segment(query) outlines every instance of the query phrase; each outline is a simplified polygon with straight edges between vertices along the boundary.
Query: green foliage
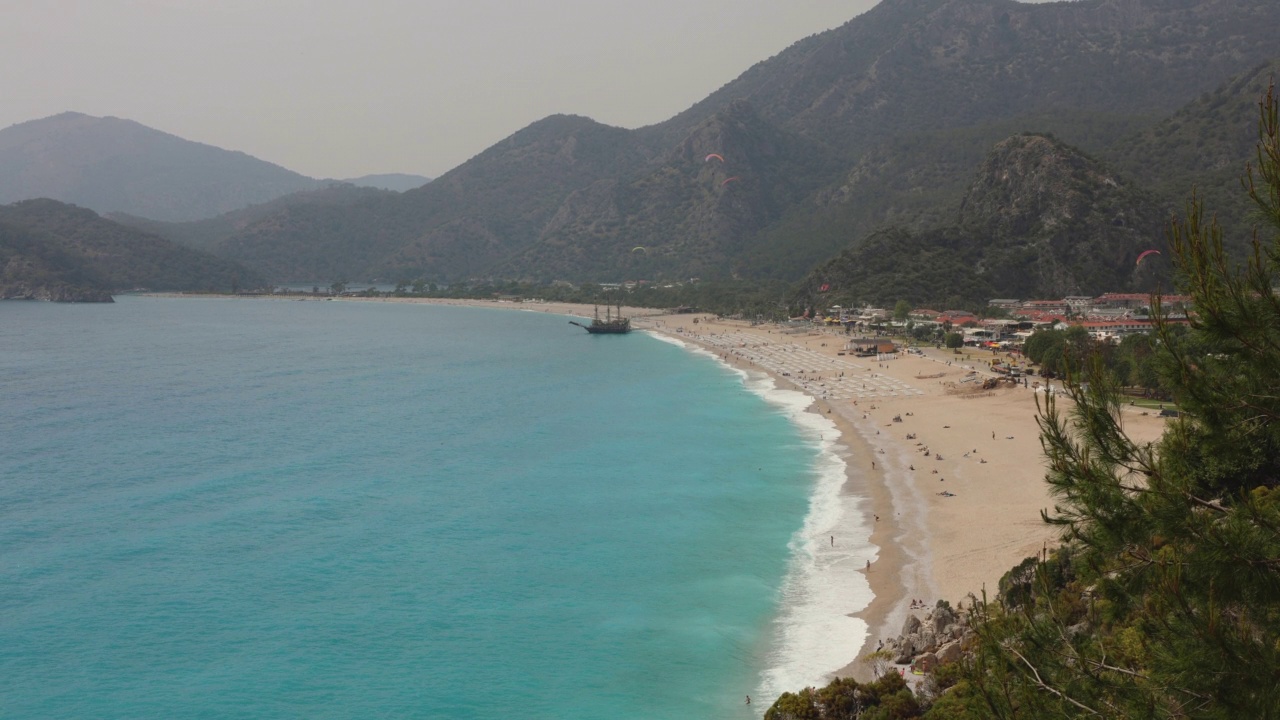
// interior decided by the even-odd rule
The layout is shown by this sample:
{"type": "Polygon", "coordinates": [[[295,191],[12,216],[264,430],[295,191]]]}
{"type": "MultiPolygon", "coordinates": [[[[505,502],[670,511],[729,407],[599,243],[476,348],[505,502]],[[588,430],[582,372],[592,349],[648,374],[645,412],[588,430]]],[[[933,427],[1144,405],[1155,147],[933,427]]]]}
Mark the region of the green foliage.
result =
{"type": "Polygon", "coordinates": [[[921,706],[898,672],[890,671],[874,682],[860,683],[852,679],[837,678],[821,689],[807,688],[797,693],[784,693],[765,714],[765,720],[896,720],[920,717],[921,706]]]}
{"type": "Polygon", "coordinates": [[[1143,183],[1175,208],[1190,187],[1196,187],[1199,197],[1217,210],[1227,238],[1226,251],[1240,261],[1247,255],[1249,230],[1253,211],[1248,196],[1238,192],[1238,168],[1253,156],[1256,136],[1251,120],[1256,112],[1256,101],[1266,90],[1269,80],[1280,72],[1280,60],[1273,60],[1235,77],[1201,96],[1157,124],[1125,137],[1108,148],[1105,153],[1121,171],[1143,183]]]}
{"type": "Polygon", "coordinates": [[[954,690],[956,702],[980,702],[987,716],[997,718],[1079,717],[1280,718],[1280,689],[1275,674],[1280,664],[1280,377],[1280,300],[1272,290],[1280,276],[1280,113],[1273,90],[1262,103],[1257,163],[1249,168],[1245,185],[1265,222],[1245,268],[1231,261],[1221,228],[1193,198],[1185,217],[1170,229],[1170,243],[1180,288],[1194,297],[1193,325],[1184,335],[1164,321],[1158,305],[1159,344],[1147,348],[1159,357],[1159,373],[1183,413],[1157,445],[1136,443],[1124,433],[1114,378],[1099,357],[1073,364],[1068,385],[1074,408],[1065,414],[1051,396],[1041,408],[1040,424],[1056,506],[1044,518],[1063,529],[1068,546],[1054,561],[1023,563],[1002,581],[1002,602],[978,605],[977,649],[954,690]]]}
{"type": "Polygon", "coordinates": [[[957,349],[963,347],[963,336],[959,333],[949,333],[945,336],[944,345],[950,349],[957,349]]]}
{"type": "Polygon", "coordinates": [[[1161,353],[1162,348],[1201,357],[1209,350],[1181,325],[1166,325],[1160,336],[1137,334],[1126,336],[1116,345],[1106,342],[1093,341],[1084,328],[1077,326],[1064,330],[1041,330],[1034,333],[1025,341],[1022,352],[1033,362],[1040,365],[1042,374],[1051,377],[1061,376],[1073,369],[1080,369],[1085,358],[1095,358],[1107,372],[1110,380],[1134,394],[1140,389],[1145,396],[1167,398],[1172,391],[1172,385],[1161,377],[1161,366],[1167,363],[1168,353],[1161,353]]]}

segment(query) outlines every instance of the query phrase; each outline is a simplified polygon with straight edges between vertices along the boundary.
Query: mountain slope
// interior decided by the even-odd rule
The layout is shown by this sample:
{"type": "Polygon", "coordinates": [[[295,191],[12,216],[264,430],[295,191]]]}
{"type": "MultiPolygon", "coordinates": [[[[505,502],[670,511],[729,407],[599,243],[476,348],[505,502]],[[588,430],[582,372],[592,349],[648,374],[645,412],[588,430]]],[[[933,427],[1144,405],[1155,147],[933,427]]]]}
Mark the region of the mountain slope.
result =
{"type": "Polygon", "coordinates": [[[326,280],[340,270],[350,276],[451,279],[481,276],[586,280],[658,279],[688,276],[799,278],[814,263],[887,221],[909,228],[929,227],[960,201],[968,178],[990,144],[1017,131],[1049,132],[1096,153],[1273,53],[1280,6],[1271,0],[1096,0],[1030,5],[1003,0],[887,0],[841,28],[805,39],[665,123],[634,131],[602,127],[584,118],[551,117],[525,129],[430,184],[363,211],[359,206],[339,216],[324,208],[297,209],[256,222],[228,240],[219,252],[257,265],[277,279],[326,280]],[[722,168],[701,161],[720,137],[740,144],[723,156],[747,171],[727,187],[709,182],[722,168]]]}
{"type": "Polygon", "coordinates": [[[797,137],[761,120],[753,106],[738,101],[695,128],[683,141],[630,178],[608,178],[571,194],[542,230],[537,243],[495,269],[498,274],[515,276],[530,275],[544,279],[616,275],[619,271],[629,277],[736,276],[744,242],[778,219],[783,211],[809,194],[842,168],[825,147],[797,137]]]}
{"type": "Polygon", "coordinates": [[[537,122],[425,186],[397,195],[381,195],[338,208],[324,203],[306,207],[293,206],[250,224],[219,244],[217,254],[245,263],[280,281],[429,277],[452,280],[482,273],[536,241],[539,232],[570,193],[605,178],[630,174],[646,160],[628,140],[629,132],[576,116],[556,116],[537,122]]]}
{"type": "Polygon", "coordinates": [[[1280,58],[1258,66],[1202,95],[1159,123],[1126,137],[1103,153],[1119,170],[1143,183],[1181,209],[1194,190],[1218,215],[1227,234],[1228,246],[1236,252],[1243,252],[1253,224],[1253,206],[1247,195],[1239,190],[1246,162],[1256,161],[1258,103],[1270,83],[1280,79],[1280,58]]]}
{"type": "Polygon", "coordinates": [[[108,214],[109,219],[171,240],[181,245],[204,251],[212,252],[228,239],[249,226],[278,214],[289,212],[292,208],[308,206],[332,206],[336,208],[348,208],[363,203],[375,203],[397,194],[390,191],[342,183],[315,190],[297,192],[263,203],[225,213],[216,217],[192,222],[171,223],[120,213],[108,214]]]}
{"type": "Polygon", "coordinates": [[[1112,291],[1151,291],[1168,278],[1168,265],[1154,255],[1138,267],[1135,262],[1142,250],[1164,248],[1163,226],[1167,216],[1163,203],[1074,148],[1046,136],[1018,135],[996,145],[973,180],[951,225],[917,232],[892,227],[875,232],[814,271],[805,281],[796,301],[800,305],[872,303],[891,304],[901,298],[918,305],[972,306],[992,297],[1056,297],[1112,291]]]}
{"type": "Polygon", "coordinates": [[[746,99],[762,109],[763,117],[800,134],[857,152],[887,137],[1063,110],[1090,110],[1150,115],[1170,112],[1199,93],[1275,54],[1274,32],[1280,25],[1280,5],[1266,0],[1086,0],[1030,5],[1007,0],[886,0],[840,28],[805,39],[770,60],[757,65],[687,111],[654,128],[659,131],[688,127],[734,99],[746,99]]]}
{"type": "Polygon", "coordinates": [[[0,299],[20,298],[71,301],[110,301],[111,293],[141,287],[157,290],[212,290],[229,291],[260,285],[261,279],[235,264],[102,218],[91,211],[50,200],[33,200],[0,207],[0,299]]]}
{"type": "Polygon", "coordinates": [[[69,112],[0,129],[0,204],[47,196],[105,213],[119,212],[166,221],[194,220],[208,217],[298,191],[321,187],[323,183],[244,154],[195,143],[120,118],[101,118],[69,112]]]}

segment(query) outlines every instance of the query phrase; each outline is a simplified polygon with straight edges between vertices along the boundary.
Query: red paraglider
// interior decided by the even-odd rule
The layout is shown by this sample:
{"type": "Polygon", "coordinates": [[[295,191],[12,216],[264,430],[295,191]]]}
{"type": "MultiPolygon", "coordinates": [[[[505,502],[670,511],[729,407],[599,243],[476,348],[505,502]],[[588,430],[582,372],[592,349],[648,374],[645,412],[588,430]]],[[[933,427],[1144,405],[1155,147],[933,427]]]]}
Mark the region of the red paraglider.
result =
{"type": "Polygon", "coordinates": [[[725,179],[722,183],[722,187],[732,182],[739,180],[741,178],[735,176],[725,179]]]}
{"type": "Polygon", "coordinates": [[[721,155],[714,153],[708,154],[704,160],[704,162],[707,162],[714,158],[718,160],[722,163],[726,162],[721,155]]]}
{"type": "Polygon", "coordinates": [[[1143,252],[1138,256],[1135,265],[1135,267],[1140,265],[1144,258],[1152,254],[1162,254],[1157,250],[1152,249],[1143,252]]]}

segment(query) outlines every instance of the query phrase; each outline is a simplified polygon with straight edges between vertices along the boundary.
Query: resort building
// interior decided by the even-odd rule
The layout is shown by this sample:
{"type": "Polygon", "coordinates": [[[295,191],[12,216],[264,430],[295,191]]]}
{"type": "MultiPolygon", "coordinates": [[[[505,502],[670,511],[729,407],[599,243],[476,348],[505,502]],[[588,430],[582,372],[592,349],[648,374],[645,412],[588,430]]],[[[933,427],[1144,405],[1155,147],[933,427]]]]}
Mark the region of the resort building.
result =
{"type": "MultiPolygon", "coordinates": [[[[1112,309],[1116,308],[1133,309],[1149,307],[1151,295],[1142,293],[1107,293],[1095,299],[1093,303],[1093,309],[1112,309]]],[[[1191,302],[1189,296],[1181,295],[1161,295],[1160,300],[1162,306],[1168,309],[1183,308],[1191,302]]]]}
{"type": "Polygon", "coordinates": [[[1050,313],[1064,315],[1068,313],[1070,307],[1065,300],[1029,300],[1023,302],[1018,309],[1020,314],[1040,313],[1041,314],[1050,313]]]}
{"type": "Polygon", "coordinates": [[[938,311],[929,309],[915,309],[908,313],[908,319],[912,320],[918,323],[934,323],[938,322],[938,317],[942,314],[938,311]]]}

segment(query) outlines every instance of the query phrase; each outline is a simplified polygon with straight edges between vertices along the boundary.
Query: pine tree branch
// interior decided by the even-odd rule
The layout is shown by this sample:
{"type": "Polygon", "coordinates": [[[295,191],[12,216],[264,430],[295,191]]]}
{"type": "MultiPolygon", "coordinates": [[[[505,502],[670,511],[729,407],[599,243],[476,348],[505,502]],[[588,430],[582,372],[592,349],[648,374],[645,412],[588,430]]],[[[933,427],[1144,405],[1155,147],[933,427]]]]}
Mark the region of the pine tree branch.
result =
{"type": "Polygon", "coordinates": [[[1052,687],[1043,681],[1038,670],[1024,656],[1011,646],[1006,646],[1007,650],[1019,658],[1031,672],[1037,686],[1080,709],[1096,717],[1104,717],[1103,714],[1074,699],[1069,697],[1060,691],[1052,687]]]}

